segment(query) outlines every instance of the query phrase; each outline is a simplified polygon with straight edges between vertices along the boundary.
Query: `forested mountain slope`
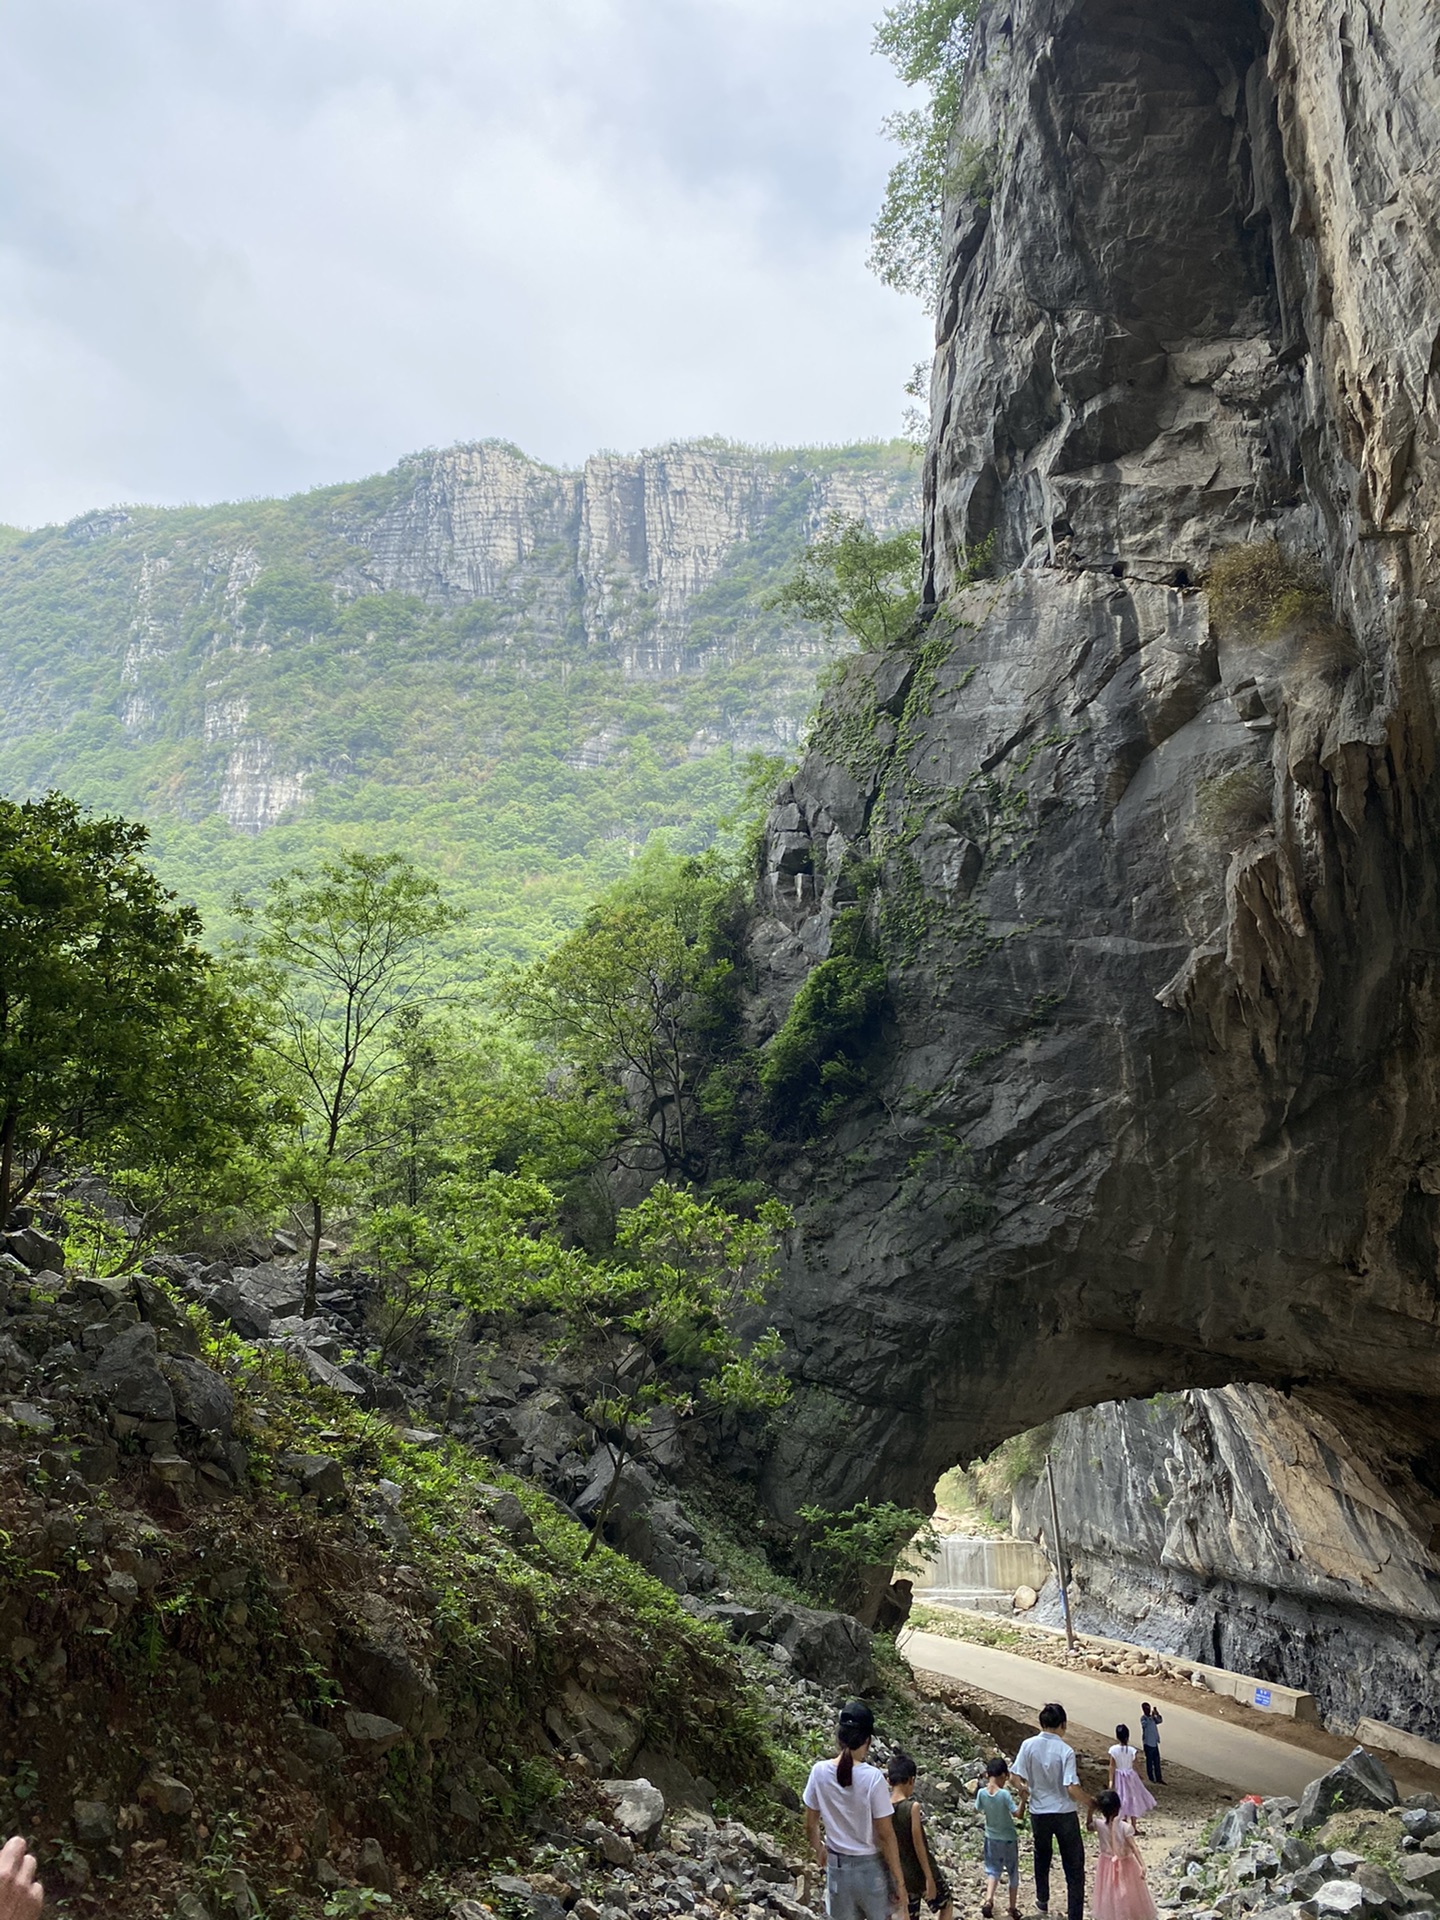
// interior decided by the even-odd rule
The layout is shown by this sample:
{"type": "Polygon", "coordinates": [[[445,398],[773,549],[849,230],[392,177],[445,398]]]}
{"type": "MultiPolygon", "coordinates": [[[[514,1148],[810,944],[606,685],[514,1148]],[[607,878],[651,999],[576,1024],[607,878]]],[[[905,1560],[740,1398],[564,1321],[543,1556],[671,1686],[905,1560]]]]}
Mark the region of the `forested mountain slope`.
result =
{"type": "Polygon", "coordinates": [[[216,918],[230,895],[340,839],[401,848],[443,870],[492,952],[535,952],[663,826],[679,845],[701,844],[744,791],[748,755],[788,751],[802,728],[827,643],[764,605],[765,594],[831,512],[863,516],[882,531],[918,520],[918,470],[906,443],[767,452],[702,441],[629,457],[599,454],[578,473],[551,469],[497,442],[416,454],[388,474],[295,497],[191,509],[113,509],[32,533],[7,532],[0,554],[0,791],[18,796],[52,787],[147,820],[164,876],[216,918]]]}

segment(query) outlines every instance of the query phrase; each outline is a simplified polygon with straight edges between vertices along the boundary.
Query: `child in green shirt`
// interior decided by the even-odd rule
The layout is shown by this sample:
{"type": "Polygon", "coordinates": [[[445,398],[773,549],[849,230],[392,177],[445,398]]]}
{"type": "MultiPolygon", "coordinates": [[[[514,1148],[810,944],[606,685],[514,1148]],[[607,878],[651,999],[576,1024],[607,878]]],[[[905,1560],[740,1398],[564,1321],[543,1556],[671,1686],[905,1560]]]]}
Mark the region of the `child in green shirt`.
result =
{"type": "Polygon", "coordinates": [[[1007,1761],[997,1755],[987,1762],[985,1784],[971,1783],[965,1791],[974,1794],[974,1803],[984,1819],[984,1871],[986,1878],[986,1896],[982,1911],[985,1920],[993,1920],[995,1899],[1001,1877],[1008,1878],[1010,1920],[1019,1920],[1018,1896],[1019,1876],[1019,1837],[1015,1821],[1022,1815],[1027,1795],[1023,1783],[1011,1783],[1007,1761]]]}

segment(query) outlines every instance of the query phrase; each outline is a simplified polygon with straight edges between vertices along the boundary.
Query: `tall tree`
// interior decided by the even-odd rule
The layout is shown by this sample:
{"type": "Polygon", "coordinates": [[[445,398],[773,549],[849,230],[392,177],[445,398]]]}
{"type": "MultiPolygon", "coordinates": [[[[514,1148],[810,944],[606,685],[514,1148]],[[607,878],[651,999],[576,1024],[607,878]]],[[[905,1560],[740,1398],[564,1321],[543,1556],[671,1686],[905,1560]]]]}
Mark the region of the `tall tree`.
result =
{"type": "Polygon", "coordinates": [[[81,1155],[115,1175],[140,1172],[164,1183],[172,1207],[190,1182],[203,1178],[260,1125],[263,1115],[247,1090],[251,1059],[250,1013],[200,944],[200,917],[164,889],[140,857],[148,838],[145,827],[117,818],[91,816],[68,798],[53,793],[35,802],[0,801],[0,1226],[43,1179],[81,1155]]]}
{"type": "Polygon", "coordinates": [[[315,1312],[318,1261],[327,1214],[346,1191],[371,1136],[357,1122],[378,1082],[398,1066],[397,1021],[429,996],[435,977],[438,938],[459,919],[441,897],[438,886],[403,857],[347,851],[309,873],[299,869],[274,881],[259,909],[241,909],[250,929],[245,949],[271,995],[276,1017],[271,1044],[291,1082],[299,1116],[284,1174],[309,1214],[304,1312],[315,1312]]]}
{"type": "Polygon", "coordinates": [[[679,860],[658,848],[630,881],[602,897],[568,941],[522,976],[511,991],[511,1005],[534,1034],[560,1048],[596,1086],[617,1087],[637,1120],[630,1141],[642,1169],[665,1176],[697,1174],[694,1123],[695,1081],[704,1061],[703,1039],[708,1025],[724,1017],[733,971],[724,922],[735,892],[734,874],[714,856],[679,860]]]}

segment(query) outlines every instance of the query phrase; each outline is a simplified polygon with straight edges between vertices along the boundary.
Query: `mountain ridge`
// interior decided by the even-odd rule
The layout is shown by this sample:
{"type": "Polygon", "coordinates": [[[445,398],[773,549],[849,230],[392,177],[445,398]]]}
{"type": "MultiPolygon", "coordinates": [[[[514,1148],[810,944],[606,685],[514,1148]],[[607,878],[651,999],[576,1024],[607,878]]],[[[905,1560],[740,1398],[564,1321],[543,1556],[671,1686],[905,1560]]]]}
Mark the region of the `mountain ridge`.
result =
{"type": "Polygon", "coordinates": [[[703,845],[746,788],[746,756],[795,746],[831,643],[764,605],[768,591],[832,512],[863,516],[884,531],[919,519],[918,470],[906,442],[764,451],[701,440],[554,469],[501,442],[479,442],[408,456],[387,473],[290,497],[195,508],[107,508],[6,540],[0,552],[0,789],[20,796],[54,786],[147,820],[165,878],[217,918],[235,881],[250,890],[318,845],[361,831],[406,851],[421,846],[511,954],[524,955],[552,939],[660,827],[686,846],[703,845]]]}

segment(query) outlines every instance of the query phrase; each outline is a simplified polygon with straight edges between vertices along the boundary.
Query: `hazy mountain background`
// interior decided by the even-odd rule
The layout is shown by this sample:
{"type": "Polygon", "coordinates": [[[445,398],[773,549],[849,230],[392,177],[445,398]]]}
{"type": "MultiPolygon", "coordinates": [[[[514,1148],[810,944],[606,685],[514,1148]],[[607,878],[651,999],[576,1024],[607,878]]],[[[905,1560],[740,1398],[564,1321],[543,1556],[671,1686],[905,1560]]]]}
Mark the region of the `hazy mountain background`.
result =
{"type": "Polygon", "coordinates": [[[38,532],[5,531],[0,555],[0,790],[19,797],[57,786],[90,804],[146,819],[163,877],[223,927],[230,897],[339,842],[402,850],[439,872],[471,918],[472,938],[494,956],[526,957],[551,942],[659,829],[679,848],[700,848],[742,799],[757,756],[794,752],[831,642],[765,607],[766,595],[831,512],[859,514],[884,531],[918,518],[918,463],[906,442],[763,451],[705,440],[627,457],[600,453],[575,472],[551,468],[493,441],[414,455],[385,475],[283,499],[186,509],[104,509],[38,532]]]}

